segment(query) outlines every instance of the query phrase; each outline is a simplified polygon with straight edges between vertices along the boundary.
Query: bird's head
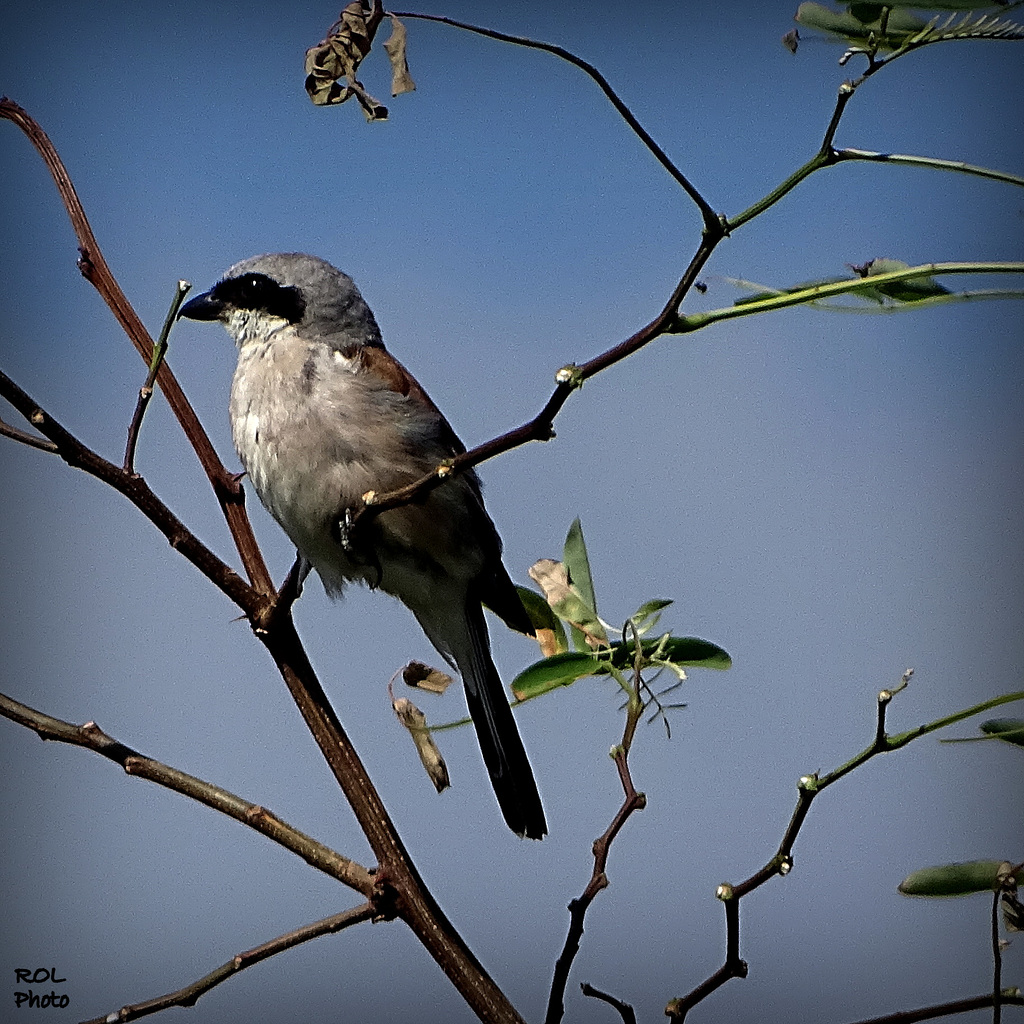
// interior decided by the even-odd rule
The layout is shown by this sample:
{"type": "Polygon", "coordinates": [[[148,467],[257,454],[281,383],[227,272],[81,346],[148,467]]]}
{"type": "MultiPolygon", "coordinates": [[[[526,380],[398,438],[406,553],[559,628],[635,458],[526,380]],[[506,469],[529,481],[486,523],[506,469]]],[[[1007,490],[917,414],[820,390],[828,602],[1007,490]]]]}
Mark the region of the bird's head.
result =
{"type": "Polygon", "coordinates": [[[372,313],[351,278],[320,258],[300,253],[281,253],[256,256],[234,264],[212,288],[182,305],[179,316],[201,321],[220,321],[240,348],[251,341],[267,341],[284,328],[291,327],[304,337],[322,339],[339,348],[353,345],[380,345],[380,333],[372,313]]]}

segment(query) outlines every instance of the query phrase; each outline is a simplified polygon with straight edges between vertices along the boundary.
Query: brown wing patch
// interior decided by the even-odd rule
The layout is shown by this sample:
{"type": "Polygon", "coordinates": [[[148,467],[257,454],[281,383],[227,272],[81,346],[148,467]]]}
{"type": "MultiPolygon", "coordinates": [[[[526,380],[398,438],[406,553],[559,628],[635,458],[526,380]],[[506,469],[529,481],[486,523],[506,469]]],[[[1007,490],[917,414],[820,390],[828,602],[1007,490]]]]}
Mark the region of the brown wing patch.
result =
{"type": "Polygon", "coordinates": [[[364,369],[385,383],[389,389],[429,408],[439,419],[439,435],[444,444],[455,454],[464,453],[465,447],[440,411],[411,373],[382,346],[364,345],[357,352],[343,350],[343,354],[349,357],[358,357],[364,369]]]}

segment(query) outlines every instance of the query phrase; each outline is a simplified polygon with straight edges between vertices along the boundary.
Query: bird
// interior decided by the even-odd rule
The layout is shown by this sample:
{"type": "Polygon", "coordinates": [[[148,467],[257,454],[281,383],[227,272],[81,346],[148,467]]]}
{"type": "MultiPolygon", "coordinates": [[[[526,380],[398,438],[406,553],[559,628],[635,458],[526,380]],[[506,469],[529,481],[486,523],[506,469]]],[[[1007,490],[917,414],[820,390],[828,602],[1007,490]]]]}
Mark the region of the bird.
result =
{"type": "Polygon", "coordinates": [[[304,571],[316,570],[329,597],[339,597],[348,583],[360,583],[394,596],[409,608],[434,647],[461,674],[469,712],[497,801],[507,824],[516,835],[540,840],[548,831],[535,776],[491,654],[484,605],[521,634],[535,634],[527,612],[502,560],[501,539],[484,506],[479,478],[473,470],[454,474],[424,496],[363,521],[352,536],[346,525],[367,492],[386,493],[421,478],[466,449],[451,426],[414,377],[386,349],[375,318],[352,278],[321,258],[297,252],[256,255],[231,266],[216,284],[180,307],[179,317],[223,324],[239,351],[228,403],[233,441],[245,471],[261,501],[295,546],[304,571]]]}

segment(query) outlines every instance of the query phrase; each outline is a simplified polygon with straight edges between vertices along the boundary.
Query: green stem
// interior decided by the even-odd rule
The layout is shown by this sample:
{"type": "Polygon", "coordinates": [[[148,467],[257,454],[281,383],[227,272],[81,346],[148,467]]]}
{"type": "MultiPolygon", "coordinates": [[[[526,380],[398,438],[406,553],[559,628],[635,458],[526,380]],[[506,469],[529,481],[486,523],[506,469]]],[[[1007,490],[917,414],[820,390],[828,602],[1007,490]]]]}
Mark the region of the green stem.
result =
{"type": "Polygon", "coordinates": [[[1002,695],[905,732],[889,736],[884,735],[851,759],[817,780],[815,790],[819,792],[877,754],[896,750],[918,738],[998,706],[1015,701],[1024,700],[1024,690],[1002,695]]]}
{"type": "Polygon", "coordinates": [[[669,332],[678,334],[696,331],[716,322],[808,303],[838,295],[876,289],[889,284],[921,277],[954,274],[1005,273],[1024,274],[1024,262],[947,262],[926,264],[868,277],[815,285],[807,288],[706,312],[680,316],[669,332]]]}
{"type": "Polygon", "coordinates": [[[832,162],[862,161],[901,164],[969,174],[1024,187],[1024,177],[958,161],[953,161],[913,155],[883,153],[850,148],[835,150],[832,162]]]}
{"type": "Polygon", "coordinates": [[[888,737],[887,744],[888,749],[897,749],[917,738],[1001,705],[1016,701],[1024,700],[1024,690],[1007,694],[991,699],[909,731],[888,737]]]}
{"type": "Polygon", "coordinates": [[[762,213],[780,200],[810,175],[822,168],[834,162],[830,152],[819,152],[794,172],[768,194],[733,218],[728,218],[726,229],[730,232],[742,226],[762,213]]]}

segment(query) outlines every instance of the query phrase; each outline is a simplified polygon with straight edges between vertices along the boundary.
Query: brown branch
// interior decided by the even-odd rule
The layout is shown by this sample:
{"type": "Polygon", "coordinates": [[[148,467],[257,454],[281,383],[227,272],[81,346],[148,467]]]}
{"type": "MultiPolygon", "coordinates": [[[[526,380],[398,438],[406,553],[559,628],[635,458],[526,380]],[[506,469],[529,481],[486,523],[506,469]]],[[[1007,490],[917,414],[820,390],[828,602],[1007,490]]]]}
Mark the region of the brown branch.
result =
{"type": "Polygon", "coordinates": [[[697,251],[661,311],[653,320],[626,339],[580,365],[570,364],[556,372],[556,387],[540,412],[528,422],[449,460],[421,478],[401,488],[389,492],[364,496],[364,503],[351,511],[345,527],[354,535],[367,519],[420,498],[448,479],[531,441],[547,441],[554,438],[554,420],[572,393],[590,378],[636,352],[661,335],[672,332],[677,323],[680,304],[725,232],[719,223],[713,235],[706,233],[697,251]]]}
{"type": "Polygon", "coordinates": [[[0,434],[18,442],[45,452],[55,454],[59,451],[57,446],[52,442],[16,428],[0,419],[0,434]]]}
{"type": "Polygon", "coordinates": [[[235,974],[269,957],[325,934],[332,934],[357,924],[374,919],[377,910],[371,901],[361,905],[293,930],[250,950],[238,954],[220,967],[189,985],[169,994],[137,1004],[123,1006],[114,1013],[91,1019],[83,1024],[122,1024],[174,1006],[193,1006],[202,995],[235,974]]]}
{"type": "Polygon", "coordinates": [[[823,777],[813,774],[801,777],[798,783],[798,801],[776,853],[761,869],[736,886],[726,883],[719,886],[716,895],[724,904],[726,920],[726,956],[722,967],[685,996],[672,999],[666,1006],[665,1014],[673,1020],[682,1021],[690,1010],[727,981],[747,977],[747,965],[740,955],[739,926],[739,904],[741,899],[776,876],[787,876],[793,866],[793,847],[814,799],[821,791],[876,755],[895,749],[906,741],[891,742],[885,731],[886,711],[894,695],[906,687],[913,673],[909,668],[903,675],[899,684],[878,694],[875,733],[871,744],[855,757],[823,777]]]}
{"type": "Polygon", "coordinates": [[[583,995],[600,1000],[610,1005],[617,1010],[625,1024],[636,1024],[636,1016],[635,1011],[631,1005],[597,989],[588,983],[582,983],[580,987],[583,995]]]}
{"type": "Polygon", "coordinates": [[[143,778],[188,797],[226,815],[263,835],[299,856],[310,865],[349,886],[366,897],[373,896],[374,876],[368,869],[341,855],[290,825],[267,810],[228,791],[139,753],[105,733],[94,721],[79,726],[53,717],[0,694],[0,715],[32,730],[43,740],[52,740],[90,749],[122,767],[129,776],[143,778]]]}
{"type": "Polygon", "coordinates": [[[127,498],[161,531],[171,544],[251,617],[264,612],[273,604],[267,596],[260,594],[198,539],[154,493],[143,479],[104,459],[86,446],[56,421],[10,378],[0,370],[0,394],[55,446],[55,453],[71,466],[81,469],[110,486],[127,498]]]}
{"type": "Polygon", "coordinates": [[[724,903],[727,929],[727,948],[725,961],[721,967],[685,997],[671,1000],[666,1006],[665,1015],[673,1020],[684,1021],[687,1012],[732,978],[746,978],[748,971],[748,964],[739,956],[739,906],[740,898],[732,886],[724,884],[719,886],[716,895],[724,903]]]}
{"type": "MultiPolygon", "coordinates": [[[[10,120],[22,130],[46,164],[53,178],[78,240],[80,256],[78,263],[81,273],[98,291],[147,365],[151,362],[154,347],[152,339],[115,279],[102,254],[70,177],[52,143],[39,124],[22,108],[7,97],[0,99],[0,119],[10,120]]],[[[160,366],[156,379],[213,487],[249,578],[255,588],[265,595],[274,594],[274,588],[244,509],[244,496],[236,477],[226,470],[169,366],[165,363],[160,366]]]]}
{"type": "Polygon", "coordinates": [[[520,1017],[448,920],[421,879],[363,765],[338,720],[308,660],[290,616],[274,617],[272,629],[256,631],[276,662],[293,697],[330,766],[379,861],[378,891],[394,900],[394,912],[411,928],[482,1022],[522,1022],[520,1017]]]}
{"type": "MultiPolygon", "coordinates": [[[[970,1012],[974,1010],[989,1008],[995,1005],[995,998],[991,992],[983,995],[907,1011],[899,1011],[882,1016],[856,1022],[856,1024],[918,1024],[918,1022],[970,1012]]],[[[1017,995],[1001,994],[998,1001],[1003,1005],[1024,1006],[1024,996],[1017,995]]]]}
{"type": "Polygon", "coordinates": [[[606,869],[611,844],[632,813],[646,807],[646,795],[635,790],[628,764],[628,753],[636,725],[643,713],[643,704],[640,699],[641,675],[638,661],[627,707],[627,713],[622,742],[611,752],[624,793],[624,800],[606,830],[593,844],[594,864],[591,877],[581,895],[569,902],[570,923],[564,945],[555,965],[545,1018],[545,1024],[557,1024],[565,1014],[564,997],[572,964],[580,948],[587,911],[598,894],[609,885],[606,869]]]}

